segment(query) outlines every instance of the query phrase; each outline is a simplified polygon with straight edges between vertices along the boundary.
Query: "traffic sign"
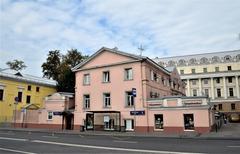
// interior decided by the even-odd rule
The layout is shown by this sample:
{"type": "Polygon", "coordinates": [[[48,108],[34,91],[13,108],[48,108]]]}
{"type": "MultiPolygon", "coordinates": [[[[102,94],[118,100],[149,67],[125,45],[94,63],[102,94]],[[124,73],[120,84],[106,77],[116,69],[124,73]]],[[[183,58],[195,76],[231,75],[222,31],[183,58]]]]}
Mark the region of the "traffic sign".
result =
{"type": "Polygon", "coordinates": [[[19,101],[18,97],[16,97],[14,98],[15,102],[19,102],[19,101]]]}

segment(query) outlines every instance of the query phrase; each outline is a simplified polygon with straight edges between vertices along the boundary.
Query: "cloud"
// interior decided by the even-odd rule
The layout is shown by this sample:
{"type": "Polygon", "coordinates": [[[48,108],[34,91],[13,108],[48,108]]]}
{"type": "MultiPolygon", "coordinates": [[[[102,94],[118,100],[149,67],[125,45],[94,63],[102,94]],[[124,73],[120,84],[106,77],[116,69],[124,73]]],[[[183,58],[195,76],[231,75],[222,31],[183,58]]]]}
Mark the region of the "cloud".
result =
{"type": "Polygon", "coordinates": [[[45,60],[49,50],[59,49],[62,53],[71,48],[76,48],[86,54],[91,54],[103,46],[112,47],[116,46],[121,50],[134,53],[139,54],[138,48],[141,43],[145,49],[143,54],[152,58],[157,57],[179,55],[203,52],[212,52],[236,49],[240,49],[240,40],[238,39],[240,23],[240,2],[237,0],[214,0],[210,1],[206,0],[141,0],[123,0],[119,1],[115,0],[106,0],[102,1],[96,0],[88,0],[84,1],[78,0],[63,0],[59,1],[37,0],[20,1],[8,0],[1,0],[0,23],[0,67],[4,69],[6,61],[16,59],[24,60],[28,67],[26,70],[27,73],[41,76],[41,65],[45,60]]]}

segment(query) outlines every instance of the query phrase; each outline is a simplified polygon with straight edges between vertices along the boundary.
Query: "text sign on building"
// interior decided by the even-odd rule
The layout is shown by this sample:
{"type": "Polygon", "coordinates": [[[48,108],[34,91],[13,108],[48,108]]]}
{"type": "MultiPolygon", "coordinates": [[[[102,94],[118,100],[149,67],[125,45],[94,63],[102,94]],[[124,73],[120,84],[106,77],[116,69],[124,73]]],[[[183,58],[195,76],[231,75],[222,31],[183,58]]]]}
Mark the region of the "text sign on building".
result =
{"type": "Polygon", "coordinates": [[[132,88],[132,93],[133,97],[136,97],[136,88],[132,88]]]}
{"type": "Polygon", "coordinates": [[[141,110],[139,111],[130,111],[130,115],[145,115],[145,110],[141,110]]]}
{"type": "Polygon", "coordinates": [[[62,115],[62,112],[53,112],[53,115],[62,115]]]}

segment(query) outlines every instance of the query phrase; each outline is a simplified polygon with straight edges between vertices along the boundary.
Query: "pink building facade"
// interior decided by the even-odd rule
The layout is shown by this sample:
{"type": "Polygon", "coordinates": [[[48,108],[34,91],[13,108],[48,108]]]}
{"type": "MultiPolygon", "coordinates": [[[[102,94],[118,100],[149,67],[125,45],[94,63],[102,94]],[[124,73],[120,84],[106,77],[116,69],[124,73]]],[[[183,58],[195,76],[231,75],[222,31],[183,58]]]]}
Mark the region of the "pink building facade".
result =
{"type": "Polygon", "coordinates": [[[174,68],[170,70],[164,68],[146,57],[133,55],[113,49],[103,47],[84,62],[72,68],[76,75],[75,107],[74,118],[74,129],[78,130],[84,127],[86,130],[109,130],[145,132],[149,132],[161,130],[168,132],[181,132],[187,130],[187,122],[192,121],[195,123],[193,128],[191,130],[202,132],[210,131],[213,124],[213,120],[212,116],[211,107],[208,102],[198,104],[196,107],[188,106],[184,103],[179,103],[179,99],[181,100],[185,90],[178,73],[174,68]],[[154,99],[157,103],[161,98],[165,98],[168,103],[158,108],[152,108],[150,104],[154,99]],[[156,128],[156,119],[160,120],[165,129],[160,129],[156,128]],[[181,98],[175,99],[170,99],[172,102],[166,97],[175,95],[181,98]]]}

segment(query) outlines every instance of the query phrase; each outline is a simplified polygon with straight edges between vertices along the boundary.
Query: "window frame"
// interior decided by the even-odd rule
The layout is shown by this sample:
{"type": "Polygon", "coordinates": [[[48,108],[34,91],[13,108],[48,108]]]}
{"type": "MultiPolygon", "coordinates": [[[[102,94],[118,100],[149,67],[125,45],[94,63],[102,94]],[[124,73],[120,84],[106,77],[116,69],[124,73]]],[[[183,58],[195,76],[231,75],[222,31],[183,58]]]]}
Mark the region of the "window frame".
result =
{"type": "Polygon", "coordinates": [[[110,81],[110,71],[103,71],[103,83],[109,83],[110,81]]]}
{"type": "Polygon", "coordinates": [[[131,68],[125,68],[124,71],[124,80],[128,80],[126,81],[130,80],[133,80],[133,69],[131,68]]]}
{"type": "Polygon", "coordinates": [[[53,120],[53,111],[48,111],[47,120],[53,120]],[[51,117],[51,118],[50,119],[50,117],[51,117]]]}
{"type": "Polygon", "coordinates": [[[229,88],[229,97],[234,97],[234,89],[233,88],[229,88]]]}
{"type": "Polygon", "coordinates": [[[83,85],[90,85],[90,74],[88,73],[84,74],[83,75],[83,85]]]}
{"type": "Polygon", "coordinates": [[[26,97],[26,104],[30,104],[31,102],[31,97],[32,96],[28,95],[26,97]]]}
{"type": "Polygon", "coordinates": [[[89,109],[90,107],[90,94],[84,94],[83,97],[83,108],[85,109],[89,109]],[[87,96],[89,97],[86,97],[87,96]]]}
{"type": "Polygon", "coordinates": [[[104,108],[107,108],[111,107],[111,93],[103,93],[103,104],[104,108]],[[108,95],[110,96],[105,96],[108,95]]]}
{"type": "Polygon", "coordinates": [[[4,99],[4,89],[0,89],[0,91],[3,91],[1,92],[0,93],[0,101],[3,101],[4,99]]]}
{"type": "Polygon", "coordinates": [[[125,94],[125,106],[128,107],[134,107],[135,103],[134,102],[134,96],[133,96],[131,91],[126,91],[125,94]]]}

